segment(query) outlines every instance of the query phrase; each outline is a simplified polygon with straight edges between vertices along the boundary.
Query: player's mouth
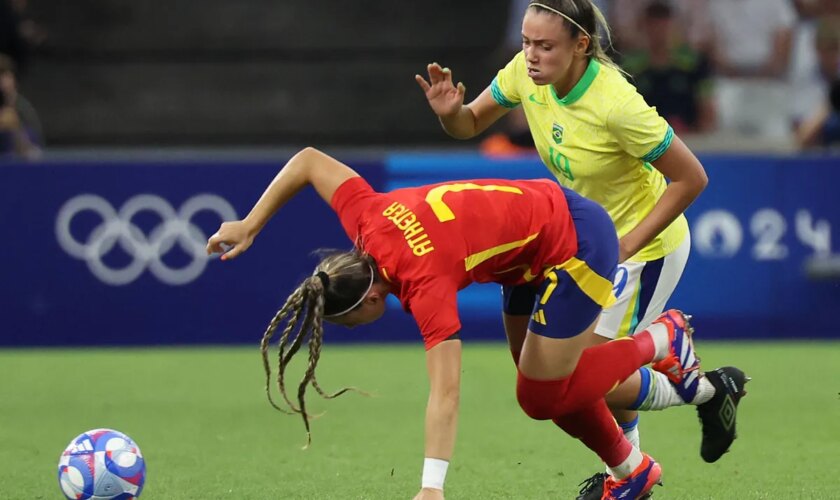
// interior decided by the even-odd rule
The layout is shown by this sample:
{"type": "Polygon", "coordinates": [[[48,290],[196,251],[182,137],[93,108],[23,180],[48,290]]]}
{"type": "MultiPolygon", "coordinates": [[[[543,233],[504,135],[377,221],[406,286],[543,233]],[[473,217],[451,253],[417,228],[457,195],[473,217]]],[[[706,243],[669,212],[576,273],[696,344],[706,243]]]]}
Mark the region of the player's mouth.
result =
{"type": "Polygon", "coordinates": [[[539,77],[540,73],[540,71],[534,68],[529,68],[527,69],[528,75],[531,79],[539,77]]]}

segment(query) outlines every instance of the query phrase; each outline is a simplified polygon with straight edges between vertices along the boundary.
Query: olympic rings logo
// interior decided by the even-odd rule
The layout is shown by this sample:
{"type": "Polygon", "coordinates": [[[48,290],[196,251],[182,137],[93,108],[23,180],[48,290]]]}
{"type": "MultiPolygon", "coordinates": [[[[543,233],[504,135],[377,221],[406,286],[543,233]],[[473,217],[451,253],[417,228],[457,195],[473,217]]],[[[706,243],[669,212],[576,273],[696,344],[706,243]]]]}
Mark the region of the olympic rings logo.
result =
{"type": "Polygon", "coordinates": [[[86,262],[93,275],[106,284],[114,286],[126,285],[134,281],[147,269],[163,283],[174,286],[187,284],[198,278],[206,267],[208,260],[205,249],[207,237],[201,229],[191,221],[193,216],[202,211],[212,211],[223,221],[238,219],[235,209],[223,198],[210,194],[199,194],[188,199],[177,212],[168,201],[158,195],[144,194],[133,196],[117,211],[108,201],[98,195],[84,194],[68,200],[59,210],[55,228],[57,240],[62,248],[71,256],[86,262]],[[86,211],[94,212],[103,221],[93,229],[85,242],[77,240],[71,232],[71,222],[77,215],[86,211]],[[176,244],[191,258],[189,264],[181,268],[170,267],[161,260],[176,244]],[[146,235],[132,220],[138,213],[146,211],[159,215],[161,222],[146,235]],[[117,245],[133,259],[123,268],[114,268],[107,265],[102,259],[117,245]]]}

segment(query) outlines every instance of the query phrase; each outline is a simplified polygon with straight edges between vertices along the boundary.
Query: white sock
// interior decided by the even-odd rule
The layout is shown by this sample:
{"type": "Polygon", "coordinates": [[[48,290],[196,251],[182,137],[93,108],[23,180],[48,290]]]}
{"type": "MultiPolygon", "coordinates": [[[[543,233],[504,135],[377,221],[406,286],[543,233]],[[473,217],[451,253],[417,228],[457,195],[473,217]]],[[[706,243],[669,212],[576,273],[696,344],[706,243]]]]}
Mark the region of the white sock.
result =
{"type": "Polygon", "coordinates": [[[634,470],[643,462],[643,456],[637,447],[633,447],[629,456],[621,463],[614,467],[608,467],[609,472],[615,479],[623,479],[631,475],[634,470]]]}
{"type": "Polygon", "coordinates": [[[643,411],[660,410],[671,407],[684,405],[685,403],[680,396],[665,374],[650,370],[650,386],[648,394],[643,403],[639,406],[638,410],[643,411]]]}
{"type": "Polygon", "coordinates": [[[693,405],[699,405],[709,401],[715,394],[716,390],[713,384],[704,376],[699,380],[699,383],[697,393],[691,403],[693,405]]]}
{"type": "MultiPolygon", "coordinates": [[[[629,428],[622,427],[623,432],[625,437],[633,445],[634,449],[640,449],[640,435],[638,429],[638,416],[635,420],[635,425],[629,428]]],[[[611,470],[608,466],[605,471],[609,474],[611,474],[611,470]]]]}
{"type": "Polygon", "coordinates": [[[665,358],[669,354],[670,341],[667,326],[661,323],[654,323],[646,329],[651,336],[654,343],[655,351],[653,361],[659,361],[665,358]]]}
{"type": "Polygon", "coordinates": [[[635,425],[631,428],[627,429],[623,429],[624,435],[632,445],[636,448],[640,448],[640,436],[638,428],[638,425],[635,425]]]}
{"type": "MultiPolygon", "coordinates": [[[[649,371],[651,379],[648,393],[644,400],[637,408],[640,411],[655,411],[686,404],[679,395],[674,387],[670,382],[666,375],[652,370],[649,371]]],[[[697,393],[690,404],[695,405],[700,405],[710,400],[715,395],[715,388],[707,378],[702,377],[699,382],[697,393]]]]}

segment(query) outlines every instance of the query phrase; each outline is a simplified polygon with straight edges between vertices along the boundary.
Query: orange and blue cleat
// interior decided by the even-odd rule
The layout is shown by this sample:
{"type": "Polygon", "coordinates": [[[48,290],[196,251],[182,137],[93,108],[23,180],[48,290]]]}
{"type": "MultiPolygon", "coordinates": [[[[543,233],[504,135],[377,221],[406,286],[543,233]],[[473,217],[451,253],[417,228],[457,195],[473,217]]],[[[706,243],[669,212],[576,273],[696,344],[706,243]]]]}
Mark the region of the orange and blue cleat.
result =
{"type": "Polygon", "coordinates": [[[666,375],[684,402],[691,403],[694,399],[697,393],[701,376],[700,367],[700,359],[696,356],[692,340],[692,335],[694,331],[689,322],[690,316],[686,315],[679,310],[671,309],[660,315],[653,323],[658,323],[663,325],[667,328],[670,342],[668,355],[663,359],[652,364],[653,369],[666,375]]]}
{"type": "Polygon", "coordinates": [[[609,475],[605,481],[601,500],[642,500],[651,497],[651,491],[655,485],[661,484],[661,467],[653,458],[648,455],[643,453],[643,461],[628,477],[618,480],[609,475]]]}

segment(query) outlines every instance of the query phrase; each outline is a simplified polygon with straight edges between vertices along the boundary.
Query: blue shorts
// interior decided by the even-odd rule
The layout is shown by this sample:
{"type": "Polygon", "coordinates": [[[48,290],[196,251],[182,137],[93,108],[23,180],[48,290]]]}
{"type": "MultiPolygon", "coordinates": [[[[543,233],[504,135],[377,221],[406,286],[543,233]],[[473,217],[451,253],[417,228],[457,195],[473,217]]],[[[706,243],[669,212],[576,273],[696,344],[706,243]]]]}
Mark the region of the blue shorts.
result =
{"type": "Polygon", "coordinates": [[[617,269],[618,253],[618,241],[615,228],[607,213],[600,205],[577,194],[563,187],[577,234],[578,250],[574,257],[559,265],[544,270],[545,280],[538,286],[523,285],[503,286],[503,311],[509,315],[530,315],[529,330],[542,336],[553,338],[571,338],[581,333],[596,320],[602,309],[611,305],[615,300],[613,293],[613,281],[617,269]]]}

